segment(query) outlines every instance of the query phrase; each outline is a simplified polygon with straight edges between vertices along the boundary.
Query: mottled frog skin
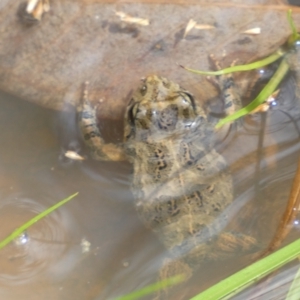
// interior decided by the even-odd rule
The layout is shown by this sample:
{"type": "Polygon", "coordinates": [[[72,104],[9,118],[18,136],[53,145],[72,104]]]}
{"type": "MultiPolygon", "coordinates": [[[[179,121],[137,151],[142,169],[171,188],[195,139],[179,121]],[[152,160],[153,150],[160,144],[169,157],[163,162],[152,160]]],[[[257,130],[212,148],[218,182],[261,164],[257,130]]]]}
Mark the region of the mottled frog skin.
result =
{"type": "MultiPolygon", "coordinates": [[[[120,146],[105,143],[97,127],[95,109],[90,105],[86,89],[81,104],[78,108],[80,126],[85,142],[89,147],[93,158],[99,160],[117,160],[128,159],[133,165],[132,191],[139,216],[145,225],[156,233],[165,246],[170,252],[172,259],[170,263],[166,264],[161,274],[172,275],[174,267],[171,265],[177,263],[183,267],[185,273],[192,266],[198,265],[205,259],[215,259],[226,253],[246,248],[254,243],[253,238],[228,233],[218,234],[228,221],[225,210],[233,200],[233,190],[232,179],[228,172],[225,160],[214,148],[213,142],[214,130],[214,124],[209,123],[203,109],[197,105],[192,95],[186,90],[177,84],[163,77],[152,75],[142,80],[141,84],[134,93],[126,110],[124,120],[124,143],[120,146]]],[[[221,89],[224,95],[225,107],[231,111],[239,99],[234,98],[230,92],[233,85],[232,78],[221,79],[221,89]]]]}

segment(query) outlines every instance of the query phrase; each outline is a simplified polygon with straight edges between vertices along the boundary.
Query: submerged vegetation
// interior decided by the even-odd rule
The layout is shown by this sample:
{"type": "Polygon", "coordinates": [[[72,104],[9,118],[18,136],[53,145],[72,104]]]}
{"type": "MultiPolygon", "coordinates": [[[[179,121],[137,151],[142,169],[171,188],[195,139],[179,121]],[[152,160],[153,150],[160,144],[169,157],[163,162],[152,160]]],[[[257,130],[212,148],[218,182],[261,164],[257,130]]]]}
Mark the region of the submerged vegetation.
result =
{"type": "Polygon", "coordinates": [[[227,123],[231,122],[256,110],[258,106],[264,103],[276,90],[290,69],[290,63],[289,58],[295,51],[296,46],[300,45],[300,35],[297,31],[295,25],[291,16],[291,10],[289,10],[287,14],[287,18],[291,28],[292,33],[289,37],[286,43],[269,56],[263,59],[249,64],[233,66],[231,67],[216,71],[201,71],[192,69],[182,66],[180,66],[189,71],[197,74],[215,76],[236,72],[244,71],[248,71],[260,68],[268,65],[277,61],[281,58],[281,61],[278,68],[270,80],[265,86],[254,100],[245,107],[219,121],[216,125],[216,128],[219,128],[227,123]]]}

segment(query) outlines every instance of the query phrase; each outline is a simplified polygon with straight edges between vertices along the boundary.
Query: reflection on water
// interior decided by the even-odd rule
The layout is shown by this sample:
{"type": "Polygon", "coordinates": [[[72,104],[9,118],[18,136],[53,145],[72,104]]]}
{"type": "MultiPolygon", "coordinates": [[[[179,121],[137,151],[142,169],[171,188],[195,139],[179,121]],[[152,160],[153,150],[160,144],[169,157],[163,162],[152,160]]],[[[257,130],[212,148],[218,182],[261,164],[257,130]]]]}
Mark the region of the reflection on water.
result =
{"type": "MultiPolygon", "coordinates": [[[[74,255],[74,245],[70,245],[68,234],[72,232],[72,228],[76,227],[76,223],[70,217],[65,209],[53,213],[48,217],[43,219],[37,224],[31,227],[25,232],[19,236],[15,242],[10,244],[2,250],[0,260],[0,264],[3,268],[0,274],[0,284],[7,285],[17,285],[27,283],[33,280],[41,273],[46,270],[47,273],[51,273],[55,269],[56,273],[60,272],[67,273],[72,269],[71,265],[64,263],[71,260],[65,256],[74,255]]],[[[5,229],[8,233],[24,223],[47,208],[40,203],[49,203],[49,201],[40,198],[36,200],[24,198],[20,195],[11,195],[10,197],[1,199],[0,210],[0,227],[5,229]]]]}
{"type": "Polygon", "coordinates": [[[20,246],[21,245],[27,244],[29,241],[29,236],[27,230],[25,230],[25,231],[21,233],[18,237],[16,237],[14,241],[16,245],[20,246]]]}
{"type": "MultiPolygon", "coordinates": [[[[131,168],[127,163],[94,162],[88,159],[83,161],[66,161],[61,154],[68,150],[77,151],[84,156],[78,142],[75,130],[74,113],[59,114],[60,122],[63,126],[57,131],[53,125],[57,120],[57,114],[18,100],[2,95],[0,117],[2,146],[0,152],[0,239],[4,238],[9,233],[41,211],[73,193],[79,191],[79,196],[55,212],[32,226],[17,240],[0,251],[0,298],[9,300],[18,299],[100,299],[109,299],[132,291],[155,281],[162,262],[168,255],[155,236],[142,225],[135,212],[131,193],[129,188],[131,168]]],[[[244,128],[236,135],[229,135],[225,141],[218,145],[218,149],[229,162],[234,181],[236,201],[231,210],[232,220],[228,226],[255,237],[263,248],[269,243],[284,209],[299,152],[299,133],[296,122],[299,117],[299,109],[294,97],[286,94],[287,105],[268,112],[265,121],[265,132],[262,131],[263,117],[259,115],[247,118],[244,128]],[[261,132],[264,139],[258,138],[261,132]]],[[[181,287],[179,292],[171,299],[186,299],[249,263],[251,259],[240,260],[229,258],[225,261],[204,262],[190,282],[188,287],[181,287]]],[[[300,227],[296,224],[287,242],[296,238],[300,227]]],[[[252,299],[253,290],[246,296],[237,299],[252,299]]]]}

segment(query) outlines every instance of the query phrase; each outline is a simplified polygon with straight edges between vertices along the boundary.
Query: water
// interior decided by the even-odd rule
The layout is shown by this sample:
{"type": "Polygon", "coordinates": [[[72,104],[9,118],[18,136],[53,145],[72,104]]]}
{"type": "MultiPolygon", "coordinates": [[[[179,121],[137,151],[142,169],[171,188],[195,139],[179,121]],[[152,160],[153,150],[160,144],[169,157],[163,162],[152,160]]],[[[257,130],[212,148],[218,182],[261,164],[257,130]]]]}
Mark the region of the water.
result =
{"type": "Polygon", "coordinates": [[[61,143],[54,125],[57,121],[57,114],[2,94],[1,101],[1,138],[3,142],[0,151],[1,156],[0,181],[1,188],[0,215],[0,235],[1,239],[38,213],[74,192],[79,192],[79,196],[57,211],[34,225],[26,233],[29,240],[25,243],[12,243],[0,252],[0,299],[94,299],[108,288],[113,290],[105,294],[117,293],[117,285],[121,294],[126,288],[133,289],[138,285],[151,280],[144,274],[142,282],[126,283],[124,279],[130,274],[138,272],[143,273],[141,266],[155,254],[157,242],[141,225],[131,204],[128,176],[131,168],[128,164],[119,165],[107,163],[97,164],[91,161],[82,163],[65,164],[60,161],[61,151],[61,143]],[[139,244],[133,244],[132,240],[140,240],[139,244]],[[85,247],[90,242],[89,251],[85,247]],[[124,281],[123,290],[120,284],[124,281]],[[147,252],[142,251],[145,246],[147,252]]]}
{"type": "MultiPolygon", "coordinates": [[[[63,114],[46,110],[3,94],[0,101],[0,137],[1,141],[0,156],[0,238],[5,236],[38,213],[62,199],[78,191],[80,193],[75,199],[31,227],[18,239],[0,251],[0,298],[9,300],[20,299],[79,299],[109,299],[132,291],[156,281],[158,272],[167,253],[156,237],[142,225],[135,212],[130,187],[131,166],[127,163],[96,162],[89,160],[71,162],[62,155],[66,149],[76,150],[85,157],[77,138],[73,113],[63,114]]],[[[292,119],[277,109],[269,111],[264,122],[262,115],[248,118],[243,129],[236,135],[231,134],[217,147],[229,163],[235,186],[236,200],[231,212],[232,220],[228,226],[255,237],[263,248],[267,245],[275,231],[286,203],[296,166],[300,146],[298,129],[292,121],[299,119],[299,111],[288,89],[285,93],[285,105],[279,108],[292,115],[292,119]]],[[[174,299],[186,299],[251,262],[250,258],[241,259],[229,258],[225,261],[205,262],[186,286],[182,286],[174,299]]],[[[299,234],[299,225],[295,225],[286,242],[294,240],[299,234]]],[[[120,139],[119,128],[111,130],[116,140],[120,139]]],[[[252,297],[252,290],[244,299],[252,297]]]]}

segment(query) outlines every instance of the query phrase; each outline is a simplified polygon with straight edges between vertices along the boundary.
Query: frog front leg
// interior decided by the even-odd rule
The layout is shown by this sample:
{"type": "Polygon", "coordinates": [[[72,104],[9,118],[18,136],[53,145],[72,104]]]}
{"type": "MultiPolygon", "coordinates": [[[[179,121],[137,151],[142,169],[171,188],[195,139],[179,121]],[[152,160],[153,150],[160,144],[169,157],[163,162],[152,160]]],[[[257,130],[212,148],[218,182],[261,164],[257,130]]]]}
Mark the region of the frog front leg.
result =
{"type": "Polygon", "coordinates": [[[126,160],[126,156],[123,147],[112,143],[106,143],[102,137],[97,125],[96,108],[92,106],[88,99],[88,82],[85,82],[84,87],[82,99],[77,107],[77,114],[79,126],[83,139],[90,151],[92,158],[96,160],[109,161],[119,161],[126,160]]]}
{"type": "MultiPolygon", "coordinates": [[[[220,75],[209,79],[215,85],[216,85],[221,92],[223,98],[224,104],[224,111],[226,116],[230,115],[242,108],[241,98],[238,92],[234,82],[233,74],[229,72],[229,74],[220,75]]],[[[222,69],[220,65],[218,60],[211,54],[209,57],[212,64],[215,70],[220,70],[222,69]]],[[[230,65],[233,66],[237,62],[235,61],[230,65]]]]}

